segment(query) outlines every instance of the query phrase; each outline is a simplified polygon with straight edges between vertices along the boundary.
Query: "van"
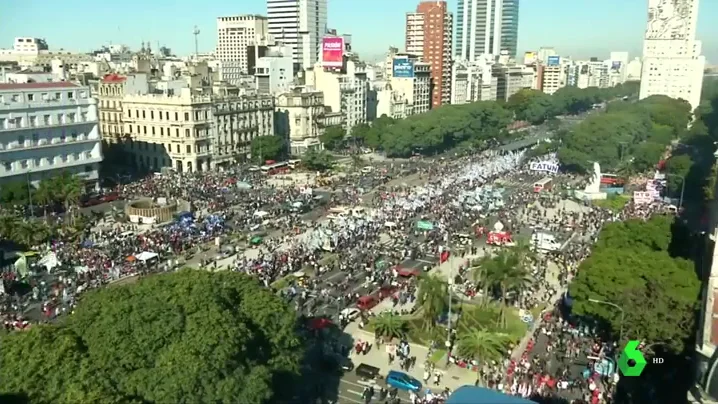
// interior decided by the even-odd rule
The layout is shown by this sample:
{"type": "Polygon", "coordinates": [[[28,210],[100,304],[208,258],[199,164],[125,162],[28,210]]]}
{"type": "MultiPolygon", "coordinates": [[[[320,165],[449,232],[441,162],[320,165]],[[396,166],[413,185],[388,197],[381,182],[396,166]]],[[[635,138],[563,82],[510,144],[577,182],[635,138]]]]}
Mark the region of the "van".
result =
{"type": "Polygon", "coordinates": [[[369,166],[368,166],[361,168],[361,172],[365,174],[371,173],[373,171],[373,167],[369,166]]]}

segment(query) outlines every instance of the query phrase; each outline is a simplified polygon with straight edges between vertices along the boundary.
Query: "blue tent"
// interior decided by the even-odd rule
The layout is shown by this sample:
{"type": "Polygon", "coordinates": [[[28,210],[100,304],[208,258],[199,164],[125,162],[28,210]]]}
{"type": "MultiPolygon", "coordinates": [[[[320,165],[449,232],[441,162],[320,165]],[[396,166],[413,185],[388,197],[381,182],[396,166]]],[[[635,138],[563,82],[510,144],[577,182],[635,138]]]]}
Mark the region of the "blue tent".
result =
{"type": "Polygon", "coordinates": [[[444,404],[537,404],[534,402],[520,397],[510,396],[495,390],[485,388],[466,385],[454,391],[444,404]]]}

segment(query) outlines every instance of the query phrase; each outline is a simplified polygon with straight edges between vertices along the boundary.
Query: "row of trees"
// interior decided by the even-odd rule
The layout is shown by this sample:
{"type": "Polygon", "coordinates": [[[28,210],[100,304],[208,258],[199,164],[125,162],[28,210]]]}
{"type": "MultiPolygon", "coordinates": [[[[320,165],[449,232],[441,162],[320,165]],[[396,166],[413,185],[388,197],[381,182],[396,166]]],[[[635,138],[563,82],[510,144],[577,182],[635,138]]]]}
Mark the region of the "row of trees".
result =
{"type": "Polygon", "coordinates": [[[551,118],[563,115],[573,115],[588,111],[596,104],[618,97],[634,95],[639,90],[636,83],[629,83],[608,89],[564,87],[551,96],[537,90],[524,89],[511,96],[507,102],[486,101],[460,105],[447,105],[422,114],[411,116],[406,119],[398,120],[383,116],[369,124],[356,125],[348,136],[341,127],[328,128],[321,140],[328,149],[335,150],[346,146],[347,142],[385,151],[390,156],[404,157],[413,153],[432,154],[456,147],[470,149],[487,147],[506,140],[511,137],[506,128],[516,120],[538,125],[551,118]]]}
{"type": "Polygon", "coordinates": [[[68,172],[62,172],[57,176],[41,180],[37,187],[26,181],[19,181],[13,182],[3,185],[0,189],[0,201],[7,206],[27,206],[31,202],[37,206],[44,207],[46,213],[49,208],[59,205],[64,207],[65,211],[70,210],[70,207],[77,204],[84,193],[84,187],[80,178],[68,172]]]}
{"type": "Polygon", "coordinates": [[[289,402],[296,387],[304,352],[303,336],[299,331],[296,314],[287,304],[252,277],[232,272],[212,273],[205,271],[187,270],[176,273],[149,277],[129,285],[105,288],[86,293],[73,315],[60,324],[37,326],[28,331],[4,336],[0,345],[1,377],[0,394],[20,395],[33,403],[233,403],[289,402]]]}

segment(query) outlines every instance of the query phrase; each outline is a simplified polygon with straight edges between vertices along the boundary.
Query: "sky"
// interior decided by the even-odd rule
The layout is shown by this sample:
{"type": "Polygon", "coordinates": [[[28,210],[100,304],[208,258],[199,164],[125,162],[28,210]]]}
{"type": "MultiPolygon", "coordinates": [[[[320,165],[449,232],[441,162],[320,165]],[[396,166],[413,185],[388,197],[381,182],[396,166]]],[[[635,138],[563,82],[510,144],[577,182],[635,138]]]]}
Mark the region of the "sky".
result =
{"type": "MultiPolygon", "coordinates": [[[[216,17],[244,14],[266,14],[265,0],[124,0],[120,2],[101,2],[85,0],[66,0],[55,2],[44,0],[7,1],[0,15],[0,48],[11,48],[15,36],[46,38],[51,49],[86,52],[104,45],[122,43],[138,50],[142,41],[150,41],[154,48],[159,44],[170,48],[179,55],[187,55],[194,52],[193,26],[197,26],[201,31],[198,39],[200,52],[213,51],[216,41],[216,17]]],[[[640,55],[647,14],[647,0],[521,0],[519,23],[519,54],[542,47],[554,47],[560,55],[578,58],[596,57],[606,59],[611,51],[628,51],[632,58],[640,55]]],[[[378,60],[392,46],[403,49],[405,12],[414,11],[419,0],[328,0],[328,26],[342,33],[352,33],[352,48],[367,60],[378,60]]],[[[703,41],[703,52],[709,62],[718,63],[718,25],[713,21],[718,15],[718,0],[701,0],[697,37],[703,41]]],[[[455,15],[458,0],[448,0],[450,9],[455,15]]]]}

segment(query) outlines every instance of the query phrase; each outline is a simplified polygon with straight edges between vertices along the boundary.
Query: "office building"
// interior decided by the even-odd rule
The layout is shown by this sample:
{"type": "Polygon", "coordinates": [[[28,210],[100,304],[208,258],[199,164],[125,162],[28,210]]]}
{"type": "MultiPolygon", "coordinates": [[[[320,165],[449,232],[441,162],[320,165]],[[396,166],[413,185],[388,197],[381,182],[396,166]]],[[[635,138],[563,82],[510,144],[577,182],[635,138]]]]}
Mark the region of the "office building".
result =
{"type": "Polygon", "coordinates": [[[483,56],[476,61],[455,61],[452,70],[452,89],[451,93],[452,97],[451,102],[452,105],[469,103],[471,102],[496,100],[496,81],[492,79],[492,63],[483,56]]]}
{"type": "Polygon", "coordinates": [[[248,68],[248,50],[254,46],[266,46],[269,41],[268,21],[266,17],[255,15],[238,15],[238,16],[217,17],[217,36],[216,57],[221,63],[222,80],[236,85],[241,76],[251,74],[248,68]]]}
{"type": "Polygon", "coordinates": [[[534,88],[537,77],[535,70],[531,67],[527,67],[522,65],[497,65],[492,65],[492,72],[493,78],[496,82],[496,100],[507,101],[515,93],[522,89],[529,89],[534,88]]]}
{"type": "Polygon", "coordinates": [[[344,69],[325,69],[319,61],[312,70],[307,70],[306,82],[308,87],[323,93],[324,103],[332,112],[342,112],[344,125],[348,134],[355,125],[367,122],[367,106],[369,86],[365,66],[362,62],[347,60],[344,69]]]}
{"type": "Polygon", "coordinates": [[[327,0],[267,0],[267,9],[269,34],[277,41],[288,46],[292,49],[292,55],[295,66],[295,72],[305,69],[312,68],[319,58],[321,47],[321,40],[327,30],[327,0]]]}
{"type": "Polygon", "coordinates": [[[481,54],[489,54],[498,56],[504,49],[511,58],[516,57],[519,21],[519,0],[458,0],[457,16],[456,43],[455,54],[458,59],[473,61],[481,54]]]}
{"type": "Polygon", "coordinates": [[[98,189],[98,175],[99,165],[102,160],[101,136],[99,131],[96,101],[90,95],[90,88],[81,86],[68,82],[18,83],[0,84],[0,183],[19,181],[37,184],[42,180],[67,172],[78,176],[84,181],[86,190],[98,189]]]}
{"type": "Polygon", "coordinates": [[[254,75],[256,79],[257,91],[262,94],[274,94],[286,92],[290,90],[293,82],[293,63],[291,50],[287,45],[269,47],[263,57],[258,58],[254,71],[254,75]]]}
{"type": "Polygon", "coordinates": [[[147,170],[158,171],[164,168],[172,168],[179,172],[207,171],[212,168],[225,166],[237,159],[244,159],[250,151],[250,142],[254,137],[273,135],[273,99],[269,96],[231,96],[195,95],[192,88],[179,88],[162,94],[128,95],[122,100],[124,133],[128,139],[123,143],[126,152],[132,155],[136,166],[147,170]]]}
{"type": "Polygon", "coordinates": [[[432,107],[434,79],[432,80],[433,69],[431,65],[421,60],[414,55],[406,54],[396,54],[391,55],[393,69],[392,76],[389,82],[393,90],[408,102],[403,113],[408,116],[423,113],[429,111],[432,107]]]}
{"type": "Polygon", "coordinates": [[[432,108],[449,103],[451,99],[451,59],[453,15],[447,11],[447,3],[443,1],[427,1],[419,3],[415,12],[407,13],[406,20],[406,47],[407,53],[417,55],[425,62],[431,65],[433,85],[432,92],[432,108]]]}
{"type": "Polygon", "coordinates": [[[700,103],[705,57],[701,55],[701,42],[696,39],[696,28],[698,16],[698,0],[649,0],[648,13],[648,20],[643,49],[643,61],[640,94],[640,100],[658,94],[688,101],[694,110],[700,103]]]}

